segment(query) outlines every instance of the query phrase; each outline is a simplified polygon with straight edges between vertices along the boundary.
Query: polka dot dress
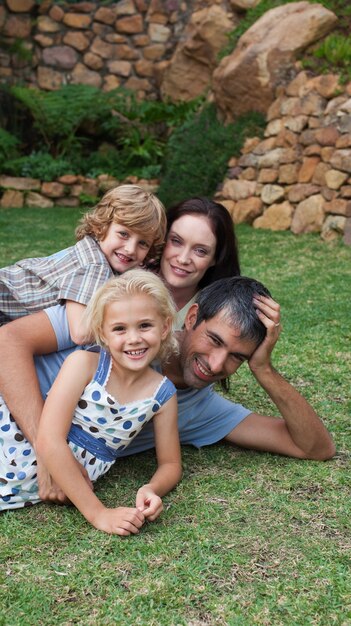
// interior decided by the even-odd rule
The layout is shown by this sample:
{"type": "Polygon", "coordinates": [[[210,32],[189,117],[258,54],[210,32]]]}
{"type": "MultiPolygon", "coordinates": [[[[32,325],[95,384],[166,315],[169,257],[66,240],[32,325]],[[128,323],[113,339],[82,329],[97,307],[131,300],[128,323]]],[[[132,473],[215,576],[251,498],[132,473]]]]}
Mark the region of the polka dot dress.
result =
{"type": "MultiPolygon", "coordinates": [[[[111,371],[112,363],[110,355],[105,351],[101,350],[98,367],[93,379],[86,387],[76,408],[68,438],[68,442],[74,456],[86,469],[91,480],[94,481],[109,470],[121,451],[125,449],[143,427],[176,392],[174,385],[164,376],[152,397],[121,405],[105,389],[111,371]]],[[[0,510],[19,508],[39,502],[35,452],[16,424],[0,395],[0,510]]]]}

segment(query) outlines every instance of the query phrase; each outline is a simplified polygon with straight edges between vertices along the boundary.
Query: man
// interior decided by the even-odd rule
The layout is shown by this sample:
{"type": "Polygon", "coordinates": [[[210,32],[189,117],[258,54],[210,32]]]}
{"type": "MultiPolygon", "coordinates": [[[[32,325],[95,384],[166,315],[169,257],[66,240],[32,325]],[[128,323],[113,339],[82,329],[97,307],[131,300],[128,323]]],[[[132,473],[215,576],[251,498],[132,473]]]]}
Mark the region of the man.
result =
{"type": "MultiPolygon", "coordinates": [[[[199,447],[223,440],[242,447],[271,452],[303,459],[325,460],[335,455],[335,447],[328,432],[311,406],[272,366],[271,354],[280,334],[280,308],[263,285],[249,278],[236,277],[218,281],[204,289],[190,308],[186,317],[184,329],[179,333],[179,355],[164,367],[164,372],[174,383],[178,390],[179,428],[181,443],[199,447]],[[228,400],[213,391],[212,384],[234,374],[245,360],[253,375],[269,396],[281,414],[280,418],[260,415],[228,400]]],[[[42,395],[48,391],[65,357],[74,347],[70,339],[64,307],[58,306],[13,322],[0,329],[0,354],[6,367],[0,373],[0,388],[4,398],[22,431],[30,441],[34,441],[43,403],[33,365],[33,354],[57,352],[35,359],[42,395]]],[[[38,473],[40,477],[40,494],[43,499],[64,501],[64,494],[60,493],[38,460],[38,473]]],[[[153,447],[153,431],[150,423],[120,456],[130,455],[153,447]]]]}

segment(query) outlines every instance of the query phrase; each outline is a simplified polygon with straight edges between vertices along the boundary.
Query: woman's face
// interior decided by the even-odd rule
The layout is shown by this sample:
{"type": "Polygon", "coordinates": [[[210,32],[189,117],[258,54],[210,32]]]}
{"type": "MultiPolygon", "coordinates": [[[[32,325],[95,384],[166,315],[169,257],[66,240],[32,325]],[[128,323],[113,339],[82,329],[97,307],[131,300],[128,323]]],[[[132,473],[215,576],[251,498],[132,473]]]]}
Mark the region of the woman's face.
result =
{"type": "Polygon", "coordinates": [[[206,216],[193,214],[187,214],[174,221],[168,234],[166,244],[162,256],[160,266],[160,272],[163,278],[170,287],[175,288],[194,288],[194,293],[196,292],[198,284],[203,277],[208,268],[215,265],[216,238],[211,229],[211,222],[206,216]]]}

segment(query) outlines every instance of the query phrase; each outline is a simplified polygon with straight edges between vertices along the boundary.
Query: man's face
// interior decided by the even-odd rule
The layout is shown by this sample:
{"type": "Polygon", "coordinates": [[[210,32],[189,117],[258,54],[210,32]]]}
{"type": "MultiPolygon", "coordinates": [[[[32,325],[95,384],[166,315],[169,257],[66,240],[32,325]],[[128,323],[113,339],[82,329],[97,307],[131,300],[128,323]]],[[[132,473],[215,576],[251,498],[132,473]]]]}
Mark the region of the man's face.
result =
{"type": "Polygon", "coordinates": [[[257,346],[255,341],[247,339],[240,339],[240,331],[229,324],[223,311],[209,320],[201,322],[194,330],[197,314],[197,305],[193,305],[189,310],[185,323],[185,328],[180,347],[180,361],[182,366],[184,381],[187,386],[198,388],[202,388],[235,373],[242,363],[250,358],[257,346]]]}

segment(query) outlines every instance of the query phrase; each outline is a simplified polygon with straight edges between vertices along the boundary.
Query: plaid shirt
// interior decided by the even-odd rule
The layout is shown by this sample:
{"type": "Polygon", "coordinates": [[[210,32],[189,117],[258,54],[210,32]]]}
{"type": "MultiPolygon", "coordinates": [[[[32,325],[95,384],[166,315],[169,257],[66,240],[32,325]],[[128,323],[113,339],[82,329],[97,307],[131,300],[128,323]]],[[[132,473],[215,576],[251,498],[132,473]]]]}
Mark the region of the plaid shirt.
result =
{"type": "Polygon", "coordinates": [[[64,300],[70,300],[86,305],[99,286],[105,283],[107,279],[113,276],[113,272],[98,244],[93,238],[88,235],[73,246],[47,257],[25,259],[13,265],[0,270],[0,323],[12,320],[57,304],[64,300]]]}

